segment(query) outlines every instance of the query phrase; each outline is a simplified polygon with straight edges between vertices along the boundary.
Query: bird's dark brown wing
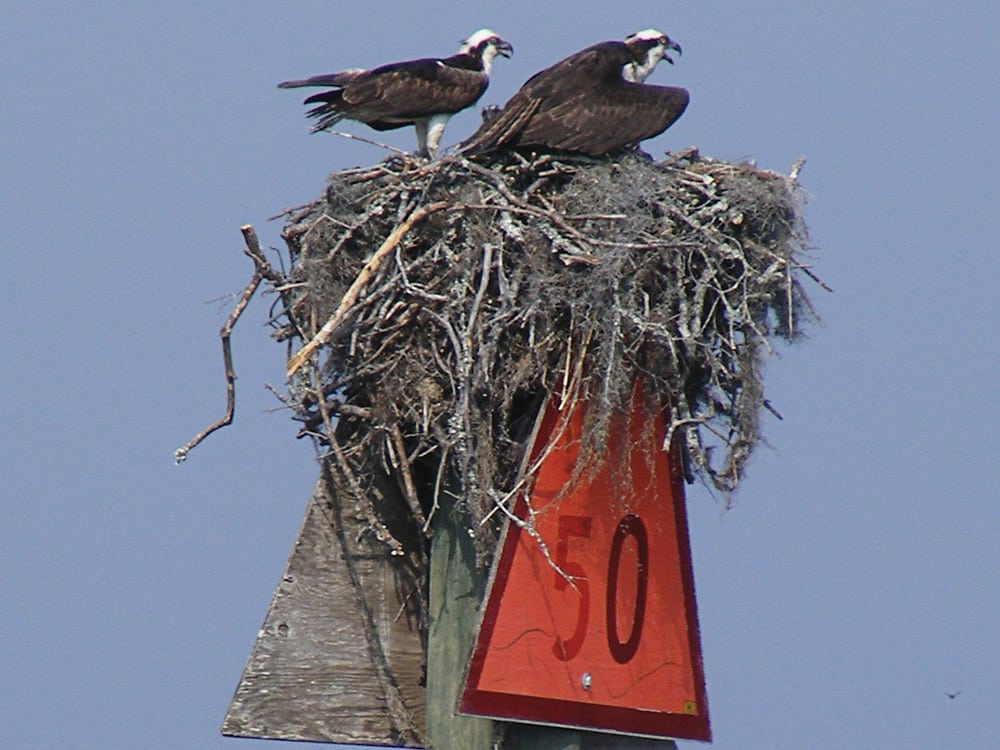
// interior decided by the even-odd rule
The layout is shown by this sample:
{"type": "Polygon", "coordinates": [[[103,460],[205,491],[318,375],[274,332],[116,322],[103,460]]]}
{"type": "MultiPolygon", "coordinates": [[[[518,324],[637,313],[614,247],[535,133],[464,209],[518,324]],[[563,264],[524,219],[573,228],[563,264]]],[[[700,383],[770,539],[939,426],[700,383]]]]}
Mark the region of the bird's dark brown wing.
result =
{"type": "Polygon", "coordinates": [[[604,42],[585,49],[560,61],[530,78],[511,99],[496,118],[482,125],[478,131],[463,144],[463,150],[471,154],[506,146],[540,147],[579,152],[595,156],[607,154],[663,132],[682,114],[689,101],[685,89],[628,83],[622,79],[622,66],[634,60],[632,52],[622,42],[604,42]]]}
{"type": "Polygon", "coordinates": [[[411,124],[416,120],[436,114],[457,112],[475,103],[489,85],[487,76],[479,71],[445,65],[438,60],[429,59],[389,65],[352,76],[343,82],[340,90],[320,93],[306,99],[306,104],[319,104],[308,114],[318,119],[314,130],[323,130],[343,118],[361,121],[378,129],[389,129],[411,124]]]}
{"type": "Polygon", "coordinates": [[[611,153],[662,133],[682,115],[689,101],[688,91],[681,88],[625,83],[611,86],[596,86],[589,91],[577,90],[557,101],[551,97],[534,115],[519,134],[518,143],[524,146],[532,145],[584,153],[595,157],[611,153]]]}
{"type": "Polygon", "coordinates": [[[551,101],[560,101],[577,89],[582,79],[591,83],[602,58],[597,51],[607,47],[616,48],[618,43],[610,42],[595,45],[568,56],[529,78],[506,104],[496,117],[485,123],[461,145],[461,150],[467,153],[480,153],[507,145],[517,145],[524,129],[529,126],[536,112],[548,106],[551,101]]]}

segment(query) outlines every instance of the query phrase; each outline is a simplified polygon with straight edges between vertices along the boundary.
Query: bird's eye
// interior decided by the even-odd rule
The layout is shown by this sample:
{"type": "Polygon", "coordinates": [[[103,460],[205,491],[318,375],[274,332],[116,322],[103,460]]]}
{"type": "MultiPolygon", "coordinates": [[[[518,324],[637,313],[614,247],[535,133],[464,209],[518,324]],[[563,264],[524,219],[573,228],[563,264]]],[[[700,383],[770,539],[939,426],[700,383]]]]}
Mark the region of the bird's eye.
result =
{"type": "Polygon", "coordinates": [[[659,45],[666,46],[668,42],[668,40],[665,36],[661,36],[658,41],[659,45]]]}

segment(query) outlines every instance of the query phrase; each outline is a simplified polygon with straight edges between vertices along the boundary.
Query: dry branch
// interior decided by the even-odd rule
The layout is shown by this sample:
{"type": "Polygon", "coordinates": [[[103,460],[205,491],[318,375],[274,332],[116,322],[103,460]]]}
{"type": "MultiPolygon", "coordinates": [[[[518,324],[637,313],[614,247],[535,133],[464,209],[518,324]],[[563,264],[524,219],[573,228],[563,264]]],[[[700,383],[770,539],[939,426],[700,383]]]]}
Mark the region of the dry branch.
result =
{"type": "Polygon", "coordinates": [[[255,272],[220,332],[225,373],[227,401],[226,411],[223,417],[200,432],[193,438],[175,451],[175,463],[179,464],[186,460],[191,450],[215,431],[232,423],[235,406],[235,373],[233,368],[230,338],[234,327],[262,281],[266,278],[273,283],[280,281],[280,277],[273,272],[263,255],[255,231],[251,225],[240,227],[246,243],[244,251],[255,263],[255,272]]]}
{"type": "Polygon", "coordinates": [[[393,230],[362,270],[352,285],[345,294],[337,310],[311,340],[288,361],[287,376],[292,377],[298,371],[313,352],[328,341],[339,325],[343,323],[361,292],[389,253],[393,251],[411,227],[431,213],[447,207],[447,202],[440,202],[415,209],[405,221],[393,230]]]}

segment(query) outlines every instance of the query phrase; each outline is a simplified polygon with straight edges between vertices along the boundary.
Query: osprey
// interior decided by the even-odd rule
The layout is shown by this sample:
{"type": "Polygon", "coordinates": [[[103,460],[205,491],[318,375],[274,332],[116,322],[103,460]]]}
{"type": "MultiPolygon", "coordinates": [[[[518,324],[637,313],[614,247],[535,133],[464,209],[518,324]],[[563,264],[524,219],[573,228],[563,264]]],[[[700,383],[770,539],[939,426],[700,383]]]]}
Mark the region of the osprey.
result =
{"type": "Polygon", "coordinates": [[[671,49],[681,54],[681,47],[655,28],[630,34],[624,41],[608,41],[591,46],[564,59],[531,77],[497,114],[483,123],[477,132],[462,145],[462,151],[472,154],[508,147],[541,147],[601,156],[617,151],[663,132],[681,116],[689,102],[689,93],[683,88],[647,85],[643,83],[662,59],[673,62],[666,52],[671,49]]]}
{"type": "Polygon", "coordinates": [[[317,87],[336,87],[304,99],[304,103],[318,105],[309,110],[308,116],[317,120],[311,132],[326,130],[344,118],[360,121],[379,131],[415,125],[418,144],[418,155],[436,158],[440,140],[447,122],[452,115],[474,104],[486,90],[493,61],[497,55],[511,57],[512,46],[489,29],[481,29],[463,42],[457,55],[441,59],[428,58],[389,64],[371,70],[353,69],[278,84],[280,88],[317,87]]]}

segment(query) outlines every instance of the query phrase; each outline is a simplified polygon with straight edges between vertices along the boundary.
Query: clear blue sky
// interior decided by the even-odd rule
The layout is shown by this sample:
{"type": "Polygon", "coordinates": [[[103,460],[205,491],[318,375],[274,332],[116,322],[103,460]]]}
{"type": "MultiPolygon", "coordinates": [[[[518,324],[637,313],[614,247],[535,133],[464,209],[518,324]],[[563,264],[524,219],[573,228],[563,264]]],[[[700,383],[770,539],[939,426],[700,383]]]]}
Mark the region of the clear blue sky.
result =
{"type": "MultiPolygon", "coordinates": [[[[139,2],[128,4],[4,2],[0,38],[2,164],[0,222],[5,232],[0,378],[0,746],[7,748],[264,748],[272,744],[221,738],[218,728],[281,571],[316,473],[311,450],[264,386],[283,383],[283,350],[265,335],[266,303],[259,300],[244,317],[234,343],[239,383],[237,421],[175,468],[171,452],[224,408],[217,330],[250,274],[238,227],[253,222],[265,244],[279,245],[279,225],[265,217],[319,195],[330,169],[379,161],[382,151],[331,136],[307,134],[299,94],[275,89],[281,79],[452,51],[463,36],[484,25],[515,44],[514,60],[499,60],[483,103],[503,103],[531,73],[588,44],[655,25],[685,47],[677,66],[661,66],[651,80],[690,89],[691,107],[672,129],[646,146],[652,154],[696,144],[705,154],[785,171],[802,154],[816,269],[837,293],[813,295],[826,323],[768,365],[770,397],[786,420],[765,420],[767,440],[730,512],[701,488],[690,488],[689,504],[709,698],[718,749],[1000,747],[1000,503],[997,498],[1000,229],[999,7],[988,3],[594,2],[333,3],[139,2]]],[[[479,116],[469,112],[449,124],[446,145],[470,133],[479,116]]],[[[412,131],[385,137],[411,149],[412,131]]]]}

